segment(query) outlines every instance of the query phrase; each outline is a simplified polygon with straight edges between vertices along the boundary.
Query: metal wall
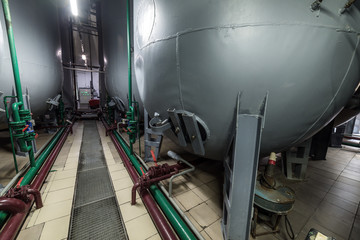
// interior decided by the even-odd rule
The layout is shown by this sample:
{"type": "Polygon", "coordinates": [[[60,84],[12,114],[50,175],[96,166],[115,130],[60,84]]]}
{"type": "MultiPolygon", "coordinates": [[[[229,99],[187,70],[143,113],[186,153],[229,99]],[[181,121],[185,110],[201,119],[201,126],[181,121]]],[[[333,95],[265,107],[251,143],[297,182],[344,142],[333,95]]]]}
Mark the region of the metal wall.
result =
{"type": "Polygon", "coordinates": [[[354,92],[360,78],[360,52],[359,48],[360,30],[360,13],[357,6],[353,6],[343,14],[339,16],[339,10],[348,1],[344,0],[324,0],[319,11],[311,11],[310,6],[315,0],[298,1],[294,0],[225,0],[221,1],[209,0],[135,0],[134,10],[135,22],[135,64],[136,78],[142,98],[149,113],[159,112],[162,118],[167,118],[167,108],[183,109],[194,113],[206,123],[210,130],[210,136],[205,145],[206,157],[214,159],[223,159],[228,150],[233,134],[236,99],[239,92],[243,92],[241,106],[250,112],[259,105],[268,91],[269,95],[262,140],[261,150],[263,154],[284,149],[303,141],[313,135],[334,117],[343,107],[354,92]]]}
{"type": "MultiPolygon", "coordinates": [[[[31,109],[34,114],[34,118],[45,111],[47,106],[45,102],[48,98],[56,96],[60,91],[62,75],[61,68],[61,51],[56,0],[12,0],[9,1],[16,46],[17,51],[22,85],[24,94],[27,87],[29,89],[31,104],[31,109]]],[[[15,95],[12,91],[14,84],[13,76],[4,17],[1,8],[0,27],[0,89],[4,94],[0,99],[0,108],[4,108],[3,101],[3,96],[8,95],[15,95]]],[[[0,112],[0,128],[6,127],[5,114],[0,112]]]]}

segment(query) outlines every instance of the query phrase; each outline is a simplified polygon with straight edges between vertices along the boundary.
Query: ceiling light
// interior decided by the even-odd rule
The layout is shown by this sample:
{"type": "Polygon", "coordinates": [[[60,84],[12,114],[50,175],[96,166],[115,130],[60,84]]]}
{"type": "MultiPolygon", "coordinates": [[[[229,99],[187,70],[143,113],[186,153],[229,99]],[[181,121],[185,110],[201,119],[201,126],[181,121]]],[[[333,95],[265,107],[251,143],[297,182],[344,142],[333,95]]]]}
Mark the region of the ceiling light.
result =
{"type": "Polygon", "coordinates": [[[70,0],[70,3],[71,11],[74,16],[78,16],[78,12],[77,1],[75,0],[70,0]]]}

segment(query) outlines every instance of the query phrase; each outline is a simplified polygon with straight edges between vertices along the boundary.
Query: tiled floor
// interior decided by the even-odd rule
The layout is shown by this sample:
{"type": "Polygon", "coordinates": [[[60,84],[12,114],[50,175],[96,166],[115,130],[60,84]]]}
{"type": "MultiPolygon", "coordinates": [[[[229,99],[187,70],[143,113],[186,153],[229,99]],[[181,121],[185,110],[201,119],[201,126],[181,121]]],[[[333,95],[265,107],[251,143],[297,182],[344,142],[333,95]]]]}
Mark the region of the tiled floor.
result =
{"type": "MultiPolygon", "coordinates": [[[[6,129],[0,132],[0,160],[1,158],[0,165],[0,183],[5,187],[16,174],[13,158],[11,146],[11,142],[9,140],[9,133],[6,129]]],[[[36,141],[37,149],[39,149],[54,135],[49,134],[44,131],[36,131],[39,133],[38,137],[36,141]]],[[[25,157],[17,156],[17,162],[19,171],[28,161],[29,163],[29,157],[25,157]]]]}
{"type": "MultiPolygon", "coordinates": [[[[333,236],[337,239],[348,239],[355,240],[360,239],[360,212],[359,208],[360,196],[360,151],[354,148],[348,148],[341,149],[329,149],[326,161],[310,161],[306,180],[301,182],[291,181],[284,182],[296,191],[296,200],[293,211],[288,215],[296,235],[296,239],[303,240],[310,228],[316,228],[325,234],[333,236]]],[[[56,171],[50,173],[48,178],[42,189],[44,202],[44,208],[32,211],[26,221],[18,239],[65,239],[67,235],[74,188],[78,156],[81,144],[82,130],[82,125],[79,121],[75,126],[74,135],[70,135],[52,169],[56,171]]],[[[196,163],[196,171],[184,176],[176,178],[173,187],[173,198],[205,239],[217,240],[222,239],[220,223],[222,212],[222,184],[223,176],[221,162],[199,159],[196,163]]],[[[132,183],[109,137],[105,137],[105,131],[99,131],[105,156],[116,193],[117,198],[130,240],[160,239],[159,235],[142,202],[138,198],[136,206],[130,205],[132,183]],[[139,223],[142,227],[142,231],[138,231],[139,223]]],[[[170,161],[166,154],[167,150],[173,150],[188,160],[193,160],[198,158],[184,152],[166,139],[163,144],[160,161],[170,161]]],[[[280,226],[281,230],[279,234],[263,236],[256,239],[268,239],[290,239],[286,234],[284,222],[282,219],[280,226]]],[[[259,226],[259,231],[266,230],[266,226],[259,226]]],[[[168,182],[164,180],[163,184],[168,188],[168,182]]],[[[282,179],[280,168],[277,175],[282,179]]],[[[97,128],[102,129],[100,122],[97,128]]]]}

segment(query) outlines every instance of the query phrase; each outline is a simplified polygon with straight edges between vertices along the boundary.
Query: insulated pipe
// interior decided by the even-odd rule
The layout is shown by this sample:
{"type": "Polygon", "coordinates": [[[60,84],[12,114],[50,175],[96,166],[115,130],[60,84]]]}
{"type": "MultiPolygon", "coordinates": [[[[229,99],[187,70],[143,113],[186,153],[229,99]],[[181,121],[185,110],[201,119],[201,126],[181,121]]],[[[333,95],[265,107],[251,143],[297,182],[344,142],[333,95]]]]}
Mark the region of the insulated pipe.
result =
{"type": "MultiPolygon", "coordinates": [[[[16,236],[28,213],[34,201],[34,196],[30,194],[30,202],[26,204],[25,211],[11,216],[10,218],[2,230],[0,234],[0,240],[13,240],[16,236]]],[[[72,125],[69,125],[65,131],[65,133],[63,128],[63,134],[50,154],[46,163],[41,169],[38,175],[34,180],[31,186],[32,190],[33,189],[39,190],[54,162],[62,147],[65,142],[68,135],[71,130],[72,125]]],[[[25,185],[23,183],[25,179],[20,184],[25,185]]]]}
{"type": "MultiPolygon", "coordinates": [[[[178,239],[169,225],[166,219],[154,201],[150,194],[148,190],[144,190],[139,193],[156,227],[160,234],[162,239],[169,240],[173,240],[178,239]]],[[[111,138],[130,176],[135,183],[138,178],[138,175],[132,166],[125,152],[124,152],[116,138],[112,132],[110,132],[109,135],[111,138]]]]}
{"type": "MultiPolygon", "coordinates": [[[[197,239],[195,236],[167,199],[160,189],[155,185],[151,185],[149,189],[152,195],[157,202],[171,224],[181,239],[197,239]]],[[[112,138],[113,142],[116,146],[121,146],[117,148],[119,153],[125,155],[123,159],[124,163],[126,162],[125,159],[129,159],[135,168],[137,172],[141,175],[142,174],[141,170],[141,166],[134,155],[131,154],[129,148],[116,131],[109,134],[112,138]]],[[[103,125],[104,123],[105,128],[108,128],[107,124],[102,119],[103,125]]],[[[129,165],[134,172],[129,161],[129,165]]]]}
{"type": "Polygon", "coordinates": [[[14,198],[1,197],[0,200],[0,210],[8,212],[12,214],[24,213],[26,208],[26,204],[24,201],[14,198]]]}

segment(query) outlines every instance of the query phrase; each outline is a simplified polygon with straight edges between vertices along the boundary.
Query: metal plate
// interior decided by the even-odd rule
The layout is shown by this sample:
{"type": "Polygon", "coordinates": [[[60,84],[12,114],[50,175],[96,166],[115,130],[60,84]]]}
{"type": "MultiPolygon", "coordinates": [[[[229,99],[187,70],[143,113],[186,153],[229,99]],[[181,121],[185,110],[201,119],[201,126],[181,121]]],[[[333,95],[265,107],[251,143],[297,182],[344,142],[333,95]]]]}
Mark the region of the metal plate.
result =
{"type": "Polygon", "coordinates": [[[98,240],[103,239],[127,239],[125,231],[123,227],[121,227],[123,224],[121,217],[118,211],[115,196],[98,202],[80,207],[75,209],[73,213],[73,219],[69,237],[69,239],[79,240],[84,239],[94,239],[98,240]]]}
{"type": "Polygon", "coordinates": [[[107,168],[103,167],[104,168],[100,168],[86,171],[78,172],[77,183],[76,187],[75,206],[76,207],[89,203],[113,196],[114,196],[113,190],[110,181],[107,168]]]}
{"type": "Polygon", "coordinates": [[[83,139],[80,154],[79,164],[76,182],[75,197],[73,205],[69,235],[68,239],[74,239],[78,240],[85,239],[128,239],[121,215],[116,199],[114,191],[107,167],[98,132],[96,125],[96,121],[84,121],[84,128],[83,139]]]}

